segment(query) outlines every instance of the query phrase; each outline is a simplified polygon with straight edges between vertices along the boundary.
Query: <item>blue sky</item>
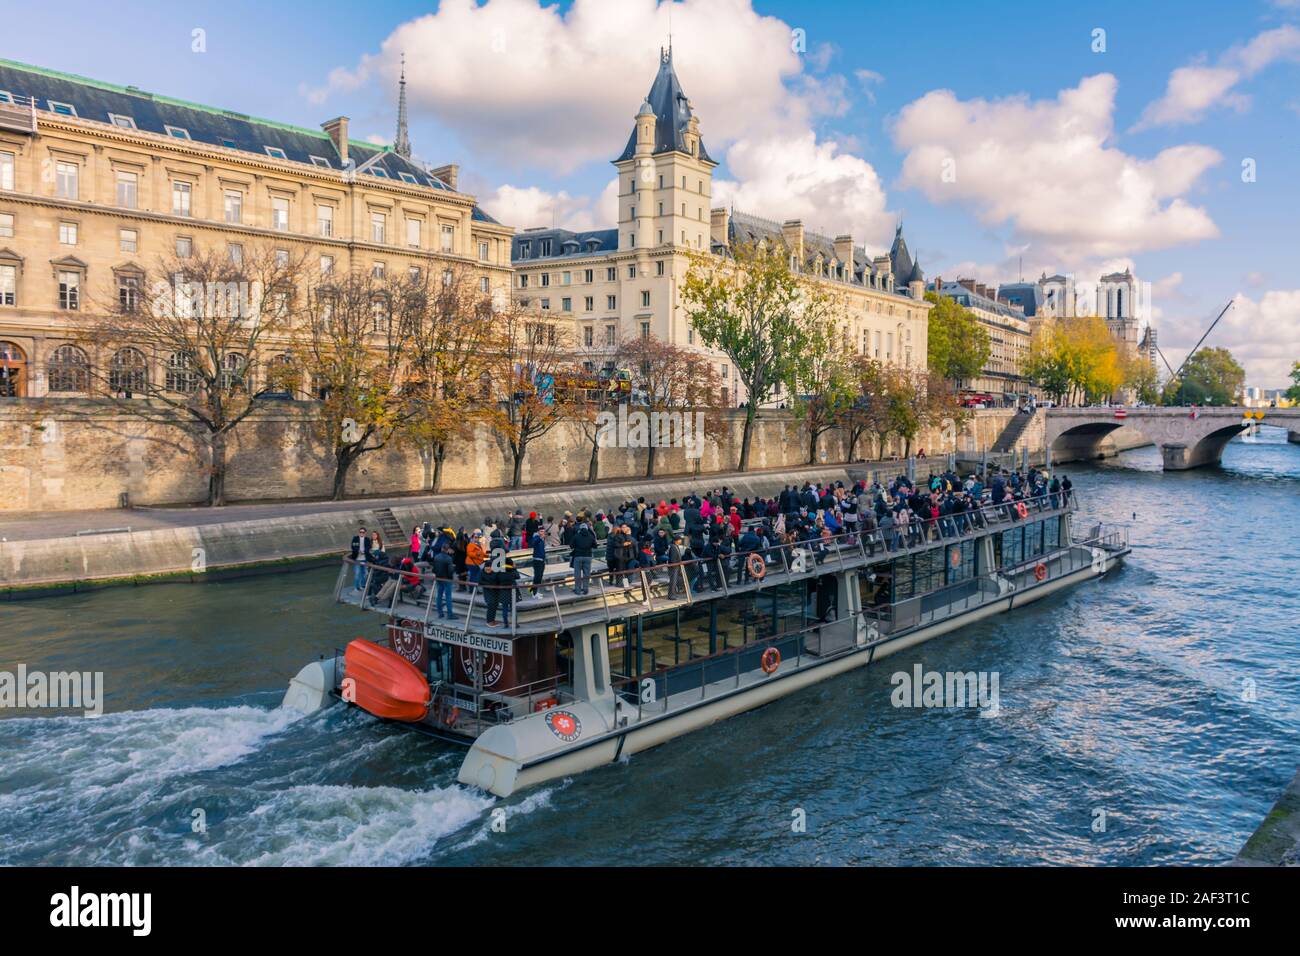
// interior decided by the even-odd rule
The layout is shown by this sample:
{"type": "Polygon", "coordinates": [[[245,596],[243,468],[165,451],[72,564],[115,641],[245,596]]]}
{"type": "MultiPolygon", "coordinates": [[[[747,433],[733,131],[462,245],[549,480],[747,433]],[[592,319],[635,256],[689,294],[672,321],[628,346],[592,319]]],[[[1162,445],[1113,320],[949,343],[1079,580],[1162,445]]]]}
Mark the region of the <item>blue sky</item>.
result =
{"type": "MultiPolygon", "coordinates": [[[[1229,298],[1237,302],[1208,343],[1230,347],[1247,368],[1252,385],[1279,386],[1300,350],[1300,268],[1294,222],[1300,203],[1300,0],[1240,2],[936,3],[767,2],[763,0],[686,0],[672,5],[675,63],[715,159],[715,202],[854,236],[879,253],[899,218],[928,275],[1013,281],[1019,272],[1072,271],[1082,279],[1128,264],[1151,286],[1152,316],[1168,358],[1175,363],[1229,298]],[[1243,160],[1253,160],[1254,182],[1243,182],[1243,160]],[[955,176],[944,182],[939,168],[950,159],[955,176]],[[1094,51],[1097,29],[1104,30],[1104,52],[1094,51]]],[[[533,0],[341,3],[334,0],[171,4],[64,0],[57,31],[39,5],[7,5],[0,56],[312,127],[337,114],[350,115],[357,138],[392,139],[397,55],[407,52],[415,151],[429,163],[460,162],[465,184],[492,213],[513,225],[612,226],[610,159],[620,151],[667,36],[668,4],[647,0],[586,0],[543,7],[533,0]],[[194,52],[194,30],[202,30],[204,51],[194,52]]]]}

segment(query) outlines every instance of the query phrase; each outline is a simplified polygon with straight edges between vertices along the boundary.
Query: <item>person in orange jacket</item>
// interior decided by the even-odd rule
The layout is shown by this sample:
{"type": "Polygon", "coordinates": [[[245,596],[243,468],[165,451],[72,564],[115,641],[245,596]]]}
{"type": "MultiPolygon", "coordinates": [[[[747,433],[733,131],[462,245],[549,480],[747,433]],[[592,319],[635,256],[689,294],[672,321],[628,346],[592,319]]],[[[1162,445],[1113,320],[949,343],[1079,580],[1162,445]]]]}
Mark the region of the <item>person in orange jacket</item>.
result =
{"type": "Polygon", "coordinates": [[[471,584],[479,583],[486,556],[486,550],[483,543],[483,535],[481,529],[477,529],[472,533],[466,554],[466,566],[471,584]]]}

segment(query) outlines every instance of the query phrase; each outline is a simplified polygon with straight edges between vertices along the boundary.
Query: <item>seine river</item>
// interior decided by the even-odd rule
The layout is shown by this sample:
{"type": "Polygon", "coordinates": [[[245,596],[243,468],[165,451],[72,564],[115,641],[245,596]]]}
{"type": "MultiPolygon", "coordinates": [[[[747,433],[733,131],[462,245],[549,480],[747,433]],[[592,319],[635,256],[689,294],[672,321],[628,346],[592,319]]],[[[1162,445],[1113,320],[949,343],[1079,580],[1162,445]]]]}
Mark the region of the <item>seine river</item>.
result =
{"type": "Polygon", "coordinates": [[[1090,515],[1130,523],[1134,551],[1123,569],[1102,580],[927,644],[613,766],[500,801],[454,783],[461,751],[337,707],[308,718],[277,709],[288,677],[323,650],[374,629],[376,618],[330,604],[331,570],[204,586],[168,585],[0,605],[0,667],[104,672],[106,715],[0,718],[0,864],[1032,864],[1216,864],[1232,858],[1300,764],[1300,448],[1268,429],[1258,441],[1230,443],[1221,468],[1163,475],[1154,449],[1140,449],[1100,466],[1067,466],[1090,515]],[[982,719],[976,710],[894,708],[890,676],[919,662],[925,670],[997,672],[1001,715],[982,719]]]}

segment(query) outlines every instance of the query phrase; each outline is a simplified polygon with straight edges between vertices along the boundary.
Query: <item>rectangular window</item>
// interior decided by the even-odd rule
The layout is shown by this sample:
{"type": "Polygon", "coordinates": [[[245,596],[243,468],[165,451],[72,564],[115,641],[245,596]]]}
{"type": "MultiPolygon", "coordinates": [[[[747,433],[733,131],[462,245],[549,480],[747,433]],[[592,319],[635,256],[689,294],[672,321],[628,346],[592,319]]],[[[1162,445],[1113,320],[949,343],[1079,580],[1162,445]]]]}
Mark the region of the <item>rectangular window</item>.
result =
{"type": "Polygon", "coordinates": [[[650,306],[650,292],[644,289],[641,293],[641,308],[647,308],[650,306]]]}
{"type": "Polygon", "coordinates": [[[191,237],[177,237],[175,245],[176,255],[179,258],[188,258],[192,255],[193,247],[191,237]]]}
{"type": "Polygon", "coordinates": [[[9,238],[13,237],[15,233],[14,226],[14,218],[13,214],[5,213],[0,213],[0,238],[9,238]]]}
{"type": "Polygon", "coordinates": [[[561,285],[567,286],[571,284],[572,274],[566,271],[561,273],[561,285]]]}
{"type": "Polygon", "coordinates": [[[243,261],[243,245],[236,243],[231,243],[228,247],[229,258],[232,263],[237,266],[242,265],[243,261]]]}
{"type": "Polygon", "coordinates": [[[12,306],[16,304],[16,293],[17,267],[12,265],[0,265],[0,306],[12,306]]]}
{"type": "Polygon", "coordinates": [[[451,253],[454,248],[454,227],[450,225],[441,225],[441,251],[445,253],[451,253]]]}
{"type": "Polygon", "coordinates": [[[616,267],[607,267],[607,281],[617,281],[616,267]]]}
{"type": "Polygon", "coordinates": [[[116,174],[116,203],[120,208],[135,209],[138,205],[138,177],[136,173],[118,170],[116,174]]]}
{"type": "Polygon", "coordinates": [[[333,272],[334,260],[334,256],[325,255],[320,256],[320,271],[322,275],[329,275],[333,272]]]}
{"type": "Polygon", "coordinates": [[[382,262],[374,262],[372,266],[372,278],[381,279],[386,275],[386,265],[382,262]]]}
{"type": "Polygon", "coordinates": [[[664,261],[660,260],[656,262],[656,272],[657,276],[663,276],[665,273],[665,265],[664,261]]]}
{"type": "Polygon", "coordinates": [[[243,194],[236,190],[229,190],[224,192],[224,212],[225,222],[231,224],[238,224],[242,222],[242,208],[243,194]]]}
{"type": "Polygon", "coordinates": [[[174,138],[189,140],[190,135],[187,129],[165,125],[165,130],[168,135],[174,138]]]}
{"type": "Polygon", "coordinates": [[[272,229],[279,231],[288,231],[289,227],[289,218],[290,208],[289,199],[282,197],[272,197],[272,229]]]}
{"type": "Polygon", "coordinates": [[[605,329],[606,333],[605,340],[605,345],[611,347],[617,345],[617,327],[614,325],[607,325],[605,329]]]}
{"type": "Polygon", "coordinates": [[[0,189],[11,191],[15,189],[15,154],[7,151],[0,151],[0,189]]]}
{"type": "Polygon", "coordinates": [[[544,310],[550,310],[550,302],[549,298],[542,298],[540,301],[540,308],[544,310]]]}
{"type": "Polygon", "coordinates": [[[485,276],[479,279],[479,291],[483,294],[488,294],[490,290],[489,278],[485,276]]]}
{"type": "Polygon", "coordinates": [[[526,274],[521,274],[519,278],[520,280],[519,288],[527,288],[528,284],[529,276],[526,274]]]}
{"type": "Polygon", "coordinates": [[[584,297],[584,311],[591,312],[594,310],[594,297],[590,296],[584,297]]]}
{"type": "Polygon", "coordinates": [[[288,250],[282,249],[276,249],[274,255],[274,260],[277,268],[288,267],[290,259],[288,250]]]}
{"type": "Polygon", "coordinates": [[[584,282],[589,284],[593,282],[594,278],[594,270],[590,269],[586,269],[584,272],[584,282]]]}
{"type": "Polygon", "coordinates": [[[75,107],[70,104],[49,100],[48,104],[51,111],[61,115],[73,116],[77,116],[75,107]]]}
{"type": "Polygon", "coordinates": [[[572,312],[572,299],[569,297],[562,297],[562,311],[567,312],[572,312]]]}
{"type": "Polygon", "coordinates": [[[268,156],[282,160],[288,159],[285,153],[281,148],[266,146],[265,150],[268,156]]]}
{"type": "Polygon", "coordinates": [[[406,219],[407,245],[412,248],[420,248],[421,244],[422,221],[418,219],[406,219]]]}
{"type": "Polygon", "coordinates": [[[540,283],[542,287],[550,287],[550,273],[542,273],[540,277],[540,283]]]}
{"type": "Polygon", "coordinates": [[[419,282],[421,278],[421,269],[417,266],[408,267],[408,277],[411,282],[419,282]]]}
{"type": "Polygon", "coordinates": [[[59,225],[59,242],[64,245],[76,246],[78,238],[78,227],[76,223],[72,222],[61,222],[59,225]]]}
{"type": "Polygon", "coordinates": [[[79,164],[67,162],[57,162],[56,167],[56,196],[59,198],[75,200],[79,198],[79,164]]]}
{"type": "Polygon", "coordinates": [[[583,328],[584,344],[587,347],[592,347],[594,343],[594,331],[593,327],[588,325],[583,328]]]}
{"type": "Polygon", "coordinates": [[[137,310],[139,302],[139,277],[122,275],[118,277],[118,284],[119,306],[122,312],[133,313],[137,310]]]}
{"type": "Polygon", "coordinates": [[[322,237],[328,238],[333,236],[333,216],[334,212],[333,207],[326,205],[317,205],[318,234],[322,237]]]}
{"type": "Polygon", "coordinates": [[[650,323],[644,320],[641,324],[641,335],[642,339],[649,339],[650,335],[650,323]]]}
{"type": "Polygon", "coordinates": [[[119,230],[119,247],[121,252],[136,253],[138,250],[138,234],[136,230],[123,228],[119,230]]]}
{"type": "Polygon", "coordinates": [[[628,265],[628,278],[632,279],[636,278],[636,271],[637,267],[634,265],[628,265]]]}
{"type": "Polygon", "coordinates": [[[617,307],[617,297],[614,295],[607,295],[607,310],[615,310],[617,307]]]}
{"type": "Polygon", "coordinates": [[[79,309],[79,287],[80,273],[73,271],[60,271],[58,275],[59,287],[59,309],[74,311],[79,309]]]}
{"type": "Polygon", "coordinates": [[[478,244],[478,256],[480,261],[487,262],[489,259],[489,243],[486,241],[480,241],[478,244]]]}
{"type": "Polygon", "coordinates": [[[332,167],[329,160],[326,158],[314,155],[311,155],[309,158],[314,165],[320,167],[328,169],[332,167]]]}
{"type": "Polygon", "coordinates": [[[174,181],[172,193],[172,215],[191,216],[192,184],[180,181],[174,181]]]}
{"type": "Polygon", "coordinates": [[[384,243],[386,240],[386,214],[379,212],[372,212],[371,217],[371,241],[377,243],[384,243]]]}
{"type": "Polygon", "coordinates": [[[137,128],[133,117],[110,113],[109,117],[112,124],[120,128],[134,130],[137,128]]]}

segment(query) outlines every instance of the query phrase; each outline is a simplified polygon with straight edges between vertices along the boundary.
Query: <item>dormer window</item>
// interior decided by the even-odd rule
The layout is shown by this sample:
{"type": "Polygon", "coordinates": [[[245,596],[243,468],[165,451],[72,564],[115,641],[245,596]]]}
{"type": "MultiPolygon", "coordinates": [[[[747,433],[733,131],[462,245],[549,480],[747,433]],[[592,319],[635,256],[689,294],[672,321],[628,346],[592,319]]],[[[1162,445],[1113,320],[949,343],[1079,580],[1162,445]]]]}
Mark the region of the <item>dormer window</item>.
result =
{"type": "Polygon", "coordinates": [[[331,164],[327,158],[314,155],[310,155],[310,159],[313,165],[327,169],[332,168],[331,164]]]}
{"type": "Polygon", "coordinates": [[[132,117],[112,113],[108,113],[111,124],[120,128],[131,130],[137,130],[136,123],[132,117]]]}
{"type": "Polygon", "coordinates": [[[186,128],[174,127],[166,124],[164,128],[168,135],[174,138],[186,140],[192,139],[189,132],[186,128]]]}
{"type": "Polygon", "coordinates": [[[412,173],[402,172],[399,175],[402,180],[408,183],[418,185],[419,183],[417,179],[412,173]]]}
{"type": "Polygon", "coordinates": [[[75,107],[70,104],[49,100],[48,104],[50,111],[62,115],[76,117],[77,113],[75,107]]]}
{"type": "Polygon", "coordinates": [[[264,149],[268,156],[281,160],[287,160],[287,157],[283,149],[269,146],[265,146],[264,149]]]}
{"type": "Polygon", "coordinates": [[[368,171],[373,175],[382,178],[389,178],[386,170],[381,167],[373,167],[368,171]]]}

